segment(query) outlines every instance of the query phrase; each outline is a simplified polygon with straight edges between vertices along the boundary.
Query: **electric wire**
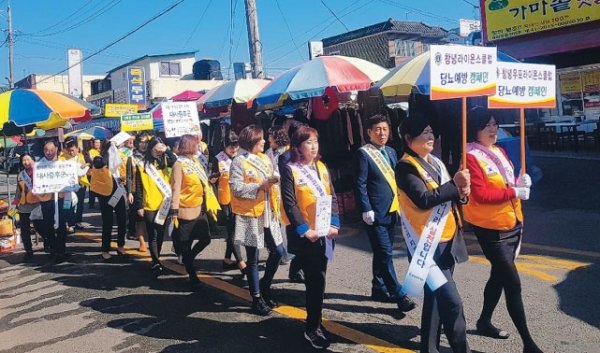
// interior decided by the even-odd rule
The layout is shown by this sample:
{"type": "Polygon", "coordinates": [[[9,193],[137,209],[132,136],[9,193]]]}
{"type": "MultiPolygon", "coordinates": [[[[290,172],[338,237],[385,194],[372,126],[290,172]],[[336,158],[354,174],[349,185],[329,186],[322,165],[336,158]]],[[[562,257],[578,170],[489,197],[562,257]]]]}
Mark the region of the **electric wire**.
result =
{"type": "Polygon", "coordinates": [[[96,56],[107,49],[115,45],[138,31],[147,25],[171,11],[182,3],[187,0],[179,0],[174,3],[164,10],[155,15],[151,18],[127,33],[116,40],[107,45],[91,54],[83,58],[80,62],[60,71],[55,74],[48,77],[38,82],[39,83],[66,72],[71,68],[92,58],[96,56]]]}
{"type": "Polygon", "coordinates": [[[305,60],[301,53],[295,40],[289,25],[278,0],[275,0],[277,6],[290,36],[291,40],[299,55],[301,60],[305,60]]]}
{"type": "Polygon", "coordinates": [[[78,13],[87,6],[95,0],[90,0],[82,6],[66,17],[52,25],[42,30],[32,33],[30,34],[33,35],[37,35],[57,27],[61,25],[65,24],[66,21],[78,13]]]}
{"type": "Polygon", "coordinates": [[[204,17],[208,10],[213,0],[209,0],[207,5],[204,11],[197,22],[192,32],[186,41],[182,48],[182,51],[186,47],[194,35],[204,17]]]}
{"type": "Polygon", "coordinates": [[[351,31],[350,30],[341,20],[335,13],[324,1],[325,0],[321,0],[321,2],[329,11],[337,20],[347,31],[351,31]]]}

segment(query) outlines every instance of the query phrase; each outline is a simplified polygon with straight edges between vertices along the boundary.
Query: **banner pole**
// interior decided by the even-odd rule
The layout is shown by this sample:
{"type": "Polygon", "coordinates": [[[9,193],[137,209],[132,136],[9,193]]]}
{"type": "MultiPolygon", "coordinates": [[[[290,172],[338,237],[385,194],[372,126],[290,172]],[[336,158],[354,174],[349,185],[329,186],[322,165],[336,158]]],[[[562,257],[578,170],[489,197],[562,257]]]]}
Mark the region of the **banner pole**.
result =
{"type": "Polygon", "coordinates": [[[521,168],[521,172],[520,174],[522,175],[526,173],[526,160],[525,139],[525,117],[524,108],[520,108],[520,150],[521,168]]]}
{"type": "Polygon", "coordinates": [[[467,153],[467,99],[466,97],[462,97],[462,157],[461,159],[462,169],[466,169],[467,167],[467,157],[466,159],[467,153]]]}

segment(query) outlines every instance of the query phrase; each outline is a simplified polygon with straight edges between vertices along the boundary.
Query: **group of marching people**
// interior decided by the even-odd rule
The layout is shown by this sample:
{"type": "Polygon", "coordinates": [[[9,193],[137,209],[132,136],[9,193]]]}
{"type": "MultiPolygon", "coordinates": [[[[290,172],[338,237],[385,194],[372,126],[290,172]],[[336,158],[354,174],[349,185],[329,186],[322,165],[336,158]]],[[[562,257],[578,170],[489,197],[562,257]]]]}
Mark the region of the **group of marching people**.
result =
{"type": "MultiPolygon", "coordinates": [[[[211,243],[209,217],[215,219],[219,211],[225,222],[227,235],[224,265],[238,268],[247,279],[254,313],[267,316],[279,304],[271,292],[271,284],[282,259],[291,260],[290,280],[299,274],[306,287],[306,319],[304,336],[315,349],[326,349],[330,343],[321,324],[327,265],[331,261],[340,226],[337,201],[330,174],[319,153],[319,134],[314,128],[290,120],[284,126],[271,128],[268,133],[269,147],[265,152],[264,130],[258,125],[247,126],[237,135],[232,131],[225,136],[222,151],[211,159],[200,134],[183,135],[171,149],[157,137],[142,132],[119,147],[105,140],[98,153],[88,164],[80,155],[76,143],[66,141],[62,156],[58,157],[56,143],[49,142],[43,147],[47,161],[77,159],[81,167],[81,187],[88,183],[91,191],[97,195],[102,215],[102,258],[110,262],[113,211],[118,223],[116,256],[125,256],[124,244],[127,231],[136,233],[142,252],[148,246],[152,259],[151,272],[158,277],[163,271],[160,254],[165,235],[171,233],[174,248],[189,276],[190,283],[195,290],[201,285],[194,266],[194,258],[211,243]],[[264,275],[259,279],[258,261],[260,250],[266,247],[268,254],[264,275]],[[245,248],[246,260],[242,257],[241,246],[245,248]]],[[[462,302],[453,278],[454,267],[468,258],[462,234],[461,214],[474,228],[476,236],[492,268],[484,293],[484,306],[476,326],[480,334],[499,339],[508,338],[509,333],[492,325],[492,314],[504,290],[510,315],[524,343],[524,352],[541,352],[528,332],[521,295],[521,286],[514,262],[521,242],[523,219],[520,202],[528,199],[532,180],[525,174],[515,178],[513,167],[503,150],[495,145],[498,126],[489,110],[476,108],[469,112],[469,146],[466,169],[451,177],[442,162],[433,155],[434,135],[426,115],[413,114],[404,120],[400,128],[404,154],[399,158],[394,150],[386,146],[391,126],[387,116],[376,115],[367,119],[365,126],[371,142],[358,150],[354,157],[355,193],[373,252],[372,300],[396,303],[401,311],[408,312],[417,306],[409,297],[425,292],[421,326],[421,352],[438,352],[442,327],[454,352],[469,352],[462,302]],[[407,245],[410,265],[404,285],[398,281],[392,259],[395,229],[399,224],[407,245]]],[[[75,210],[71,199],[84,196],[59,194],[58,228],[53,228],[54,210],[53,195],[31,194],[32,156],[22,155],[21,160],[24,169],[19,175],[17,201],[22,223],[28,225],[29,213],[40,203],[44,225],[36,224],[53,253],[64,257],[68,210],[75,210]]],[[[29,233],[22,230],[22,236],[27,256],[32,253],[29,233]]]]}

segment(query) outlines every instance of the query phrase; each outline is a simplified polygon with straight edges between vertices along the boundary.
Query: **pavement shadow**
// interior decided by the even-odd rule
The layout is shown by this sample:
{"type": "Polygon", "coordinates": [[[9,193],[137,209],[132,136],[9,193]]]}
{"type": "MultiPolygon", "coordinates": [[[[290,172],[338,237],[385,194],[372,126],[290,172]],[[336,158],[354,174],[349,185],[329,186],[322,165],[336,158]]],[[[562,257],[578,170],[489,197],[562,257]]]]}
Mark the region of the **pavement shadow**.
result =
{"type": "Polygon", "coordinates": [[[559,308],[566,314],[581,320],[596,328],[600,328],[600,307],[597,302],[599,298],[597,288],[597,282],[600,277],[600,264],[594,263],[589,266],[578,268],[569,272],[565,280],[554,286],[559,296],[559,308]]]}

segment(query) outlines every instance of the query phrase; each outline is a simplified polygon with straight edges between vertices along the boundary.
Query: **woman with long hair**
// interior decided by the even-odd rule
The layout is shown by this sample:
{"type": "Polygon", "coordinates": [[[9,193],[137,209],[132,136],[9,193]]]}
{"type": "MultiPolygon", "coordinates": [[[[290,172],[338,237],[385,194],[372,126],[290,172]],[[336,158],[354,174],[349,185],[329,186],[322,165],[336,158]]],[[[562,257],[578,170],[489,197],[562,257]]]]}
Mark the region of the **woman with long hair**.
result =
{"type": "Polygon", "coordinates": [[[273,176],[274,169],[268,157],[262,153],[264,148],[263,130],[258,125],[249,125],[241,131],[239,137],[240,153],[232,162],[230,170],[231,204],[232,210],[235,215],[235,226],[234,243],[245,246],[247,257],[247,276],[250,294],[253,300],[251,309],[256,313],[263,316],[270,315],[272,308],[278,305],[271,295],[270,287],[274,276],[278,268],[281,257],[284,252],[279,220],[280,197],[276,185],[279,181],[279,177],[273,176]],[[259,282],[258,264],[259,250],[265,247],[265,242],[269,252],[264,277],[259,282]]]}
{"type": "Polygon", "coordinates": [[[291,225],[296,231],[298,248],[297,255],[305,277],[307,318],[304,331],[304,336],[315,349],[325,349],[329,346],[329,342],[321,326],[323,299],[326,280],[327,262],[332,259],[333,253],[334,240],[337,236],[340,225],[337,201],[329,173],[325,165],[320,161],[318,135],[315,129],[304,126],[297,129],[291,140],[291,160],[284,170],[280,170],[282,177],[282,190],[283,206],[291,225]],[[329,219],[317,220],[317,213],[324,215],[329,215],[329,219]]]}
{"type": "MultiPolygon", "coordinates": [[[[23,245],[25,251],[25,255],[22,261],[27,262],[31,260],[33,256],[33,251],[31,239],[30,216],[32,211],[40,206],[38,197],[32,193],[33,183],[33,167],[35,162],[30,153],[26,152],[20,155],[20,164],[22,169],[17,176],[17,188],[13,202],[13,206],[17,208],[19,214],[20,234],[23,245]]],[[[34,220],[34,229],[41,234],[42,220],[34,220]]]]}
{"type": "Polygon", "coordinates": [[[150,140],[142,161],[137,165],[135,194],[134,195],[134,206],[139,216],[143,217],[148,237],[148,241],[152,260],[152,273],[157,277],[161,275],[164,270],[160,261],[160,252],[164,239],[168,218],[172,194],[170,184],[170,170],[176,160],[176,156],[172,153],[160,139],[156,137],[150,140]]]}
{"type": "Polygon", "coordinates": [[[529,198],[531,179],[526,173],[516,178],[514,174],[514,168],[503,149],[495,145],[498,133],[498,125],[491,110],[477,107],[468,112],[468,142],[467,165],[472,177],[472,191],[469,203],[463,209],[465,220],[472,224],[476,236],[485,256],[491,264],[491,272],[484,291],[484,304],[476,326],[479,334],[498,339],[505,339],[509,337],[509,333],[494,326],[490,320],[504,290],[506,302],[510,316],[522,339],[525,353],[537,353],[542,352],[532,338],[527,325],[521,292],[521,283],[514,261],[518,255],[522,238],[523,226],[523,216],[520,202],[529,198]]]}
{"type": "Polygon", "coordinates": [[[199,148],[199,139],[197,135],[182,135],[178,149],[178,159],[173,165],[171,180],[172,191],[173,195],[170,208],[171,219],[174,223],[173,239],[178,242],[178,247],[182,253],[183,263],[188,274],[190,283],[193,288],[197,288],[200,282],[193,264],[195,257],[212,241],[207,217],[207,213],[213,217],[220,208],[209,181],[206,172],[196,156],[199,148]],[[199,240],[192,246],[194,239],[199,240]]]}

